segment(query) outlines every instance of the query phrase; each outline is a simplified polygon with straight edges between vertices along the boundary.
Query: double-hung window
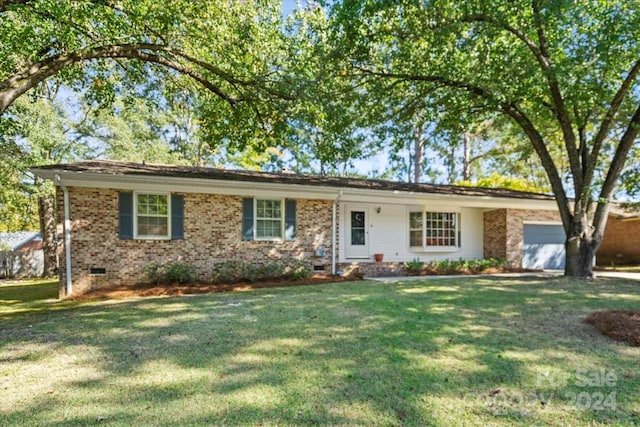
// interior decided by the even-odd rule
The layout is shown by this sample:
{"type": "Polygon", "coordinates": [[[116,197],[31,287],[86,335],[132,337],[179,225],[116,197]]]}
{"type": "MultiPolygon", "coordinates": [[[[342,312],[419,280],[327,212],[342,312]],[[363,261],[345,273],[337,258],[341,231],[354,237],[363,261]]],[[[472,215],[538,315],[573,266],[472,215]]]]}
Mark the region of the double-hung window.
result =
{"type": "Polygon", "coordinates": [[[293,241],[296,237],[296,199],[271,199],[247,197],[242,199],[242,240],[247,241],[255,240],[274,241],[293,241]]]}
{"type": "Polygon", "coordinates": [[[120,239],[175,240],[184,240],[184,196],[179,194],[121,191],[118,195],[118,235],[120,239]]]}
{"type": "Polygon", "coordinates": [[[409,213],[409,239],[411,248],[420,248],[424,249],[435,248],[454,248],[459,247],[460,242],[459,231],[460,233],[459,220],[459,214],[456,212],[441,212],[419,211],[414,211],[409,213]]]}
{"type": "Polygon", "coordinates": [[[260,199],[256,199],[256,214],[255,218],[256,224],[256,231],[255,238],[268,240],[271,239],[282,239],[283,235],[283,224],[284,224],[282,200],[260,199]]]}
{"type": "Polygon", "coordinates": [[[135,238],[166,239],[170,238],[170,211],[169,196],[166,194],[156,194],[136,193],[135,196],[135,238]]]}

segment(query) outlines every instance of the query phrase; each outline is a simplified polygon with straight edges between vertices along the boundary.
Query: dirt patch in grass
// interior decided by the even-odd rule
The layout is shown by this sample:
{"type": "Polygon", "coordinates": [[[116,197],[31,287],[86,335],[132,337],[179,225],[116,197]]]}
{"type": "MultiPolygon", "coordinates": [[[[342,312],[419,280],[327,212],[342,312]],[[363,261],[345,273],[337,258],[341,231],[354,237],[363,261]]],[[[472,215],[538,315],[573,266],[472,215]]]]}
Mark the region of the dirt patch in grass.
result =
{"type": "Polygon", "coordinates": [[[182,295],[242,291],[247,291],[255,289],[279,287],[312,285],[348,281],[359,280],[359,277],[345,276],[337,276],[315,275],[307,279],[299,280],[283,280],[248,283],[224,284],[207,284],[203,283],[189,284],[177,284],[161,285],[147,284],[125,285],[109,285],[98,288],[79,294],[70,296],[67,300],[77,301],[95,299],[110,299],[125,298],[143,296],[178,296],[182,295]]]}
{"type": "Polygon", "coordinates": [[[598,311],[593,313],[586,318],[584,322],[592,325],[604,335],[618,341],[622,341],[634,346],[640,346],[640,311],[616,310],[610,310],[608,311],[598,311]]]}

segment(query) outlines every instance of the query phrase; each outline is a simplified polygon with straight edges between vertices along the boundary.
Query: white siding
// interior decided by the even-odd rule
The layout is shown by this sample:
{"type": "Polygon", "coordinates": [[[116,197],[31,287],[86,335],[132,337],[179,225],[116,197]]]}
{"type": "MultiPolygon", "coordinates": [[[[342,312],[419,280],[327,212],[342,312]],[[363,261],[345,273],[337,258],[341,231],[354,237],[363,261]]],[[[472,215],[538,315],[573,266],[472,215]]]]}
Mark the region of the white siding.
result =
{"type": "Polygon", "coordinates": [[[452,206],[442,206],[434,207],[433,210],[438,211],[459,212],[461,216],[461,247],[454,250],[438,251],[431,250],[427,251],[414,250],[409,247],[409,231],[408,227],[409,211],[423,209],[418,205],[367,204],[359,203],[353,205],[341,202],[339,216],[339,257],[341,262],[354,261],[346,258],[346,243],[347,211],[350,206],[368,206],[369,244],[369,251],[370,259],[373,260],[373,254],[378,253],[384,254],[384,261],[398,261],[402,262],[417,258],[422,260],[467,259],[479,259],[483,257],[483,210],[478,208],[463,208],[452,206]],[[381,212],[376,212],[379,207],[381,212]]]}

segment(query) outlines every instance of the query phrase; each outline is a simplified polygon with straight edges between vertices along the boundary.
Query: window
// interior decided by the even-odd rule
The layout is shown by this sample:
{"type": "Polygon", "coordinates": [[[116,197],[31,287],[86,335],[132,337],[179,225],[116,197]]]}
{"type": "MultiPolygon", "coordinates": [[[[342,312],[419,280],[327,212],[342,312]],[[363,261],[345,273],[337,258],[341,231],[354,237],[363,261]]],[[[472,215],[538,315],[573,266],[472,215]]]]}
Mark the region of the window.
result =
{"type": "Polygon", "coordinates": [[[351,211],[351,245],[357,245],[362,246],[366,244],[365,241],[366,230],[365,225],[365,211],[351,211]]]}
{"type": "Polygon", "coordinates": [[[154,194],[145,194],[137,193],[135,198],[136,204],[135,213],[136,211],[136,225],[135,229],[137,238],[170,238],[169,222],[170,215],[169,210],[168,195],[154,194]]]}
{"type": "Polygon", "coordinates": [[[296,239],[297,228],[296,223],[296,199],[257,199],[250,197],[246,197],[242,199],[242,241],[261,240],[279,240],[292,241],[296,239]]]}
{"type": "Polygon", "coordinates": [[[409,212],[409,238],[411,247],[420,247],[424,248],[441,247],[456,247],[459,243],[458,213],[454,212],[409,212]]]}
{"type": "Polygon", "coordinates": [[[423,212],[410,212],[410,246],[412,247],[423,246],[423,212]]]}
{"type": "Polygon", "coordinates": [[[281,239],[283,234],[283,217],[282,200],[272,200],[256,199],[256,239],[281,239]]]}
{"type": "Polygon", "coordinates": [[[181,240],[185,239],[184,230],[184,196],[180,194],[151,194],[135,193],[131,191],[120,191],[118,195],[118,237],[125,240],[136,239],[164,239],[181,240]]]}

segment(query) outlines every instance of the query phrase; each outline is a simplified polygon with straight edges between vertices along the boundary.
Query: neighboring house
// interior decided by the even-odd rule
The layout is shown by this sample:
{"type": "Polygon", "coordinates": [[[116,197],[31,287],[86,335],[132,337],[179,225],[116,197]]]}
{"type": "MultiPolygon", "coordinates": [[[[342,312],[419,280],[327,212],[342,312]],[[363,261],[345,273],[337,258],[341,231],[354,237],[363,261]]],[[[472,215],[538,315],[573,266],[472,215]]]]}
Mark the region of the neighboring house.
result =
{"type": "Polygon", "coordinates": [[[144,280],[144,266],[154,262],[185,262],[194,266],[202,279],[208,278],[215,263],[230,260],[243,260],[255,263],[292,258],[305,260],[314,271],[326,273],[346,272],[357,267],[366,275],[396,274],[402,271],[404,262],[417,258],[423,260],[505,258],[512,267],[563,268],[565,242],[554,196],[505,190],[407,183],[347,178],[142,164],[108,161],[88,161],[71,164],[36,167],[31,170],[39,177],[53,180],[58,189],[58,212],[60,223],[66,223],[64,236],[59,236],[62,283],[62,294],[84,290],[105,283],[130,283],[144,280]],[[383,254],[383,262],[374,262],[374,254],[383,254]],[[66,277],[67,265],[71,268],[71,275],[66,277]]]}
{"type": "Polygon", "coordinates": [[[44,258],[41,237],[39,232],[9,232],[7,233],[0,233],[0,278],[29,277],[38,277],[43,275],[44,258]]]}
{"type": "Polygon", "coordinates": [[[622,265],[640,264],[640,215],[636,212],[632,212],[618,208],[609,216],[605,231],[603,240],[598,251],[597,260],[597,265],[601,266],[622,265]]]}

